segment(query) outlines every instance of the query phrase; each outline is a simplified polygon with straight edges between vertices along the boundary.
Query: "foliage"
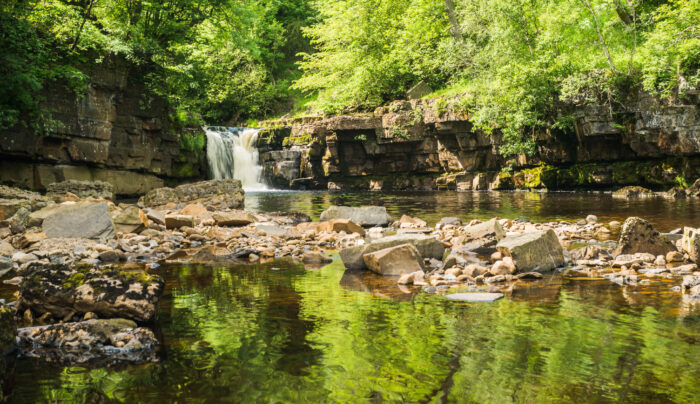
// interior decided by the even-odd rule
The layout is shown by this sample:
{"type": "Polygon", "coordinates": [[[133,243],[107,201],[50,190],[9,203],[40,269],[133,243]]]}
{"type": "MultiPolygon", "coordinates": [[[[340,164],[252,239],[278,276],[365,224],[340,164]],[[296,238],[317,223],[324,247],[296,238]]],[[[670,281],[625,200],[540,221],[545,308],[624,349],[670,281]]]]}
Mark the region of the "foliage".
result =
{"type": "Polygon", "coordinates": [[[195,157],[199,157],[200,153],[202,153],[206,146],[207,139],[205,133],[201,132],[190,133],[186,132],[182,132],[179,136],[180,149],[187,152],[191,152],[195,157]]]}

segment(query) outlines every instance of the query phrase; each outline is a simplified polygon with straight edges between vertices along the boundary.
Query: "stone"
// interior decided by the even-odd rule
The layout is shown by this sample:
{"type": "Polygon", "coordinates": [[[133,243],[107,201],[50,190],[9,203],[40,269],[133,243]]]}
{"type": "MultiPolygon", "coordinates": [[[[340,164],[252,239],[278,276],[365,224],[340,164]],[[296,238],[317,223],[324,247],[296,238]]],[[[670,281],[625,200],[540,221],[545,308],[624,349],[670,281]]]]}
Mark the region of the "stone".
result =
{"type": "Polygon", "coordinates": [[[421,229],[427,227],[427,223],[419,218],[415,218],[405,215],[403,215],[398,223],[400,228],[408,228],[421,229]]]}
{"type": "Polygon", "coordinates": [[[571,258],[576,261],[581,260],[598,260],[605,261],[612,260],[612,257],[608,251],[600,246],[596,245],[590,245],[585,247],[584,247],[570,251],[571,258]]]}
{"type": "Polygon", "coordinates": [[[505,233],[502,227],[496,218],[493,218],[488,221],[474,225],[465,227],[463,230],[463,244],[465,248],[477,252],[487,254],[492,253],[499,241],[505,237],[505,233]]]}
{"type": "Polygon", "coordinates": [[[318,251],[305,251],[303,255],[302,261],[305,263],[317,264],[320,263],[328,263],[333,262],[331,258],[318,251]]]}
{"type": "Polygon", "coordinates": [[[588,215],[586,218],[586,222],[590,224],[594,224],[598,222],[598,217],[594,215],[588,215]]]}
{"type": "Polygon", "coordinates": [[[461,219],[456,217],[443,217],[439,222],[443,225],[447,225],[460,226],[462,223],[461,219]]]}
{"type": "Polygon", "coordinates": [[[621,254],[648,253],[655,255],[665,255],[669,252],[677,250],[672,242],[661,235],[645,220],[638,217],[630,217],[623,224],[617,246],[611,255],[615,257],[621,254]]]}
{"type": "Polygon", "coordinates": [[[493,275],[507,275],[516,273],[516,268],[511,257],[504,257],[503,259],[498,261],[494,263],[490,271],[489,272],[493,275]]]}
{"type": "Polygon", "coordinates": [[[178,215],[173,214],[169,215],[165,215],[165,225],[167,229],[178,229],[184,227],[194,227],[195,223],[194,222],[194,217],[187,215],[178,215]]]}
{"type": "Polygon", "coordinates": [[[383,226],[387,226],[391,221],[391,217],[387,212],[385,207],[379,206],[348,207],[346,206],[331,206],[322,213],[320,217],[320,221],[328,221],[334,219],[348,219],[359,225],[364,227],[383,226]]]}
{"type": "Polygon", "coordinates": [[[363,257],[366,254],[383,249],[403,244],[411,244],[416,247],[420,255],[424,258],[442,259],[445,248],[441,242],[434,237],[417,234],[404,234],[381,238],[370,243],[347,248],[340,250],[340,256],[347,269],[362,269],[366,268],[363,257]]]}
{"type": "Polygon", "coordinates": [[[0,304],[0,357],[4,356],[15,349],[16,345],[16,325],[12,310],[3,304],[0,304]]]}
{"type": "Polygon", "coordinates": [[[686,198],[687,194],[686,190],[681,187],[674,187],[665,192],[663,196],[670,199],[682,199],[686,198]]]}
{"type": "Polygon", "coordinates": [[[240,181],[233,179],[227,179],[223,180],[213,180],[181,185],[175,188],[171,188],[165,187],[151,190],[145,195],[139,199],[139,206],[155,208],[163,207],[169,203],[181,204],[198,203],[206,207],[215,210],[238,209],[243,207],[244,199],[244,193],[240,181]]]}
{"type": "Polygon", "coordinates": [[[116,233],[109,211],[107,203],[103,202],[97,203],[92,203],[88,202],[69,205],[65,205],[45,218],[42,224],[42,229],[48,238],[77,238],[100,239],[110,239],[115,237],[116,233]]]}
{"type": "Polygon", "coordinates": [[[348,219],[334,219],[324,222],[320,222],[318,227],[318,231],[343,232],[350,234],[355,233],[359,234],[364,237],[366,231],[360,226],[348,219]]]}
{"type": "Polygon", "coordinates": [[[112,220],[115,226],[117,232],[126,233],[139,233],[144,230],[149,226],[149,221],[146,213],[136,206],[128,206],[120,211],[116,211],[112,216],[112,220]]]}
{"type": "Polygon", "coordinates": [[[22,272],[23,276],[20,286],[17,308],[19,312],[29,309],[38,315],[49,312],[54,318],[63,318],[71,313],[83,315],[88,312],[94,312],[102,318],[122,317],[141,322],[152,322],[157,315],[159,297],[163,290],[164,282],[160,277],[148,274],[140,270],[135,271],[109,266],[100,267],[84,264],[73,266],[37,262],[31,264],[22,272]]]}
{"type": "Polygon", "coordinates": [[[197,219],[204,220],[212,217],[212,213],[208,211],[206,207],[198,203],[191,203],[182,208],[179,213],[182,215],[191,216],[197,219]]]}
{"type": "Polygon", "coordinates": [[[689,197],[700,197],[700,178],[699,178],[695,180],[695,181],[691,186],[686,189],[686,192],[689,197]]]}
{"type": "Polygon", "coordinates": [[[153,209],[144,209],[145,214],[146,212],[147,219],[156,223],[160,225],[165,225],[165,215],[163,212],[153,209]]]}
{"type": "Polygon", "coordinates": [[[114,263],[126,260],[126,256],[119,251],[113,250],[105,251],[100,253],[97,257],[100,261],[110,263],[114,263]]]}
{"type": "Polygon", "coordinates": [[[618,190],[613,193],[613,197],[620,198],[635,198],[650,197],[654,196],[654,192],[644,187],[638,186],[628,186],[618,190]]]}
{"type": "Polygon", "coordinates": [[[256,216],[249,212],[237,210],[238,211],[218,212],[213,215],[213,218],[217,226],[231,226],[236,227],[245,226],[254,223],[256,220],[256,216]]]}
{"type": "Polygon", "coordinates": [[[684,252],[687,253],[691,260],[695,262],[700,262],[700,229],[695,228],[685,227],[683,231],[683,235],[681,243],[681,247],[684,252]]]}
{"type": "Polygon", "coordinates": [[[103,199],[110,200],[114,199],[114,189],[111,183],[100,181],[90,181],[69,180],[65,181],[59,182],[49,184],[46,188],[48,198],[54,199],[58,198],[68,193],[70,193],[82,199],[90,198],[97,199],[103,199]]]}
{"type": "Polygon", "coordinates": [[[364,254],[363,259],[367,268],[376,273],[386,276],[395,276],[424,270],[423,259],[414,245],[410,244],[403,244],[391,247],[364,254]]]}
{"type": "Polygon", "coordinates": [[[20,208],[24,208],[31,212],[42,208],[51,202],[49,199],[37,193],[3,185],[0,185],[0,221],[8,219],[15,215],[20,208]]]}
{"type": "Polygon", "coordinates": [[[460,301],[463,302],[493,302],[504,297],[503,293],[492,293],[472,292],[469,293],[459,293],[449,294],[445,296],[448,300],[460,301]]]}
{"type": "Polygon", "coordinates": [[[20,251],[21,252],[16,252],[12,257],[12,261],[16,262],[21,265],[30,262],[38,260],[38,257],[34,254],[29,253],[25,253],[20,251]]]}
{"type": "Polygon", "coordinates": [[[542,272],[552,270],[565,264],[565,258],[559,241],[554,231],[550,230],[544,231],[536,231],[516,236],[512,236],[504,238],[498,243],[497,248],[505,257],[511,257],[518,272],[529,272],[533,271],[542,272]]]}
{"type": "Polygon", "coordinates": [[[615,267],[623,267],[621,266],[630,267],[635,264],[640,265],[646,263],[650,263],[654,262],[656,258],[653,254],[645,253],[637,253],[635,254],[621,254],[615,257],[615,259],[612,264],[615,267]]]}
{"type": "Polygon", "coordinates": [[[98,359],[137,361],[153,361],[157,359],[156,355],[150,351],[160,344],[151,329],[140,327],[134,322],[127,319],[115,318],[113,319],[91,319],[84,321],[33,327],[20,328],[17,332],[17,337],[22,351],[31,351],[32,356],[52,358],[58,355],[61,362],[72,362],[83,363],[98,359]]]}
{"type": "Polygon", "coordinates": [[[4,256],[6,257],[13,256],[11,255],[15,253],[14,249],[11,244],[1,239],[0,240],[0,256],[4,256]]]}
{"type": "Polygon", "coordinates": [[[12,242],[12,246],[17,249],[24,249],[38,242],[47,238],[46,234],[42,232],[36,233],[26,233],[15,236],[12,242]]]}
{"type": "Polygon", "coordinates": [[[671,263],[683,262],[684,258],[683,254],[677,251],[672,251],[667,253],[665,258],[666,262],[671,263]]]}

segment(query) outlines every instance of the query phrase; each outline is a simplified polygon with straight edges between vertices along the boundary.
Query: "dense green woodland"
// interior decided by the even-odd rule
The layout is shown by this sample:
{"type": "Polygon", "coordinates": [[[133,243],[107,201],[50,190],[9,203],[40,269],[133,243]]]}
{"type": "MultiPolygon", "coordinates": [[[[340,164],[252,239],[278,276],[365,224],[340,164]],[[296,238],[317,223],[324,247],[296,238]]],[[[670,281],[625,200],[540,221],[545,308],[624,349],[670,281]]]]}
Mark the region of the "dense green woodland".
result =
{"type": "Polygon", "coordinates": [[[89,81],[86,67],[104,62],[108,57],[121,56],[144,68],[143,79],[151,91],[168,99],[174,124],[225,123],[287,114],[352,112],[372,109],[391,100],[405,97],[406,90],[422,80],[437,91],[432,95],[460,95],[459,107],[473,115],[474,122],[483,129],[502,128],[509,145],[504,153],[527,152],[532,146],[528,133],[539,127],[571,127],[571,118],[561,106],[595,101],[622,108],[627,96],[640,88],[667,97],[682,96],[685,89],[697,86],[700,78],[700,0],[207,0],[147,0],[2,0],[0,10],[0,129],[20,124],[42,131],[52,128],[51,111],[41,109],[42,89],[57,81],[80,95],[89,81]]]}

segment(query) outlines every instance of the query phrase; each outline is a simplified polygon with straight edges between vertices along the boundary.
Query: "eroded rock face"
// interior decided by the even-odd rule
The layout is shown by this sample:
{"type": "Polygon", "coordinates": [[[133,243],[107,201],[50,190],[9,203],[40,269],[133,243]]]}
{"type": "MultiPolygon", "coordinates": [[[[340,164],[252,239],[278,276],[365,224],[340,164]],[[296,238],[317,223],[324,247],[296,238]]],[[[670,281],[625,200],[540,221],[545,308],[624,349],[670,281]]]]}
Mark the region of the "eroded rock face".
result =
{"type": "Polygon", "coordinates": [[[361,226],[369,227],[378,226],[386,226],[392,221],[391,217],[387,212],[385,207],[379,206],[350,207],[344,206],[331,206],[322,213],[320,217],[320,221],[328,221],[334,219],[347,219],[361,226]]]}
{"type": "Polygon", "coordinates": [[[65,205],[56,210],[43,220],[42,227],[43,232],[50,238],[73,238],[106,239],[114,238],[116,233],[107,204],[104,202],[96,203],[85,202],[71,205],[65,205]]]}
{"type": "Polygon", "coordinates": [[[42,357],[49,360],[57,359],[61,362],[76,363],[83,363],[101,359],[136,361],[149,361],[157,359],[153,350],[160,344],[150,328],[138,327],[136,323],[126,319],[116,318],[114,319],[94,319],[85,321],[24,328],[19,329],[17,334],[22,352],[25,356],[36,357],[42,357]]]}
{"type": "Polygon", "coordinates": [[[518,272],[528,272],[532,271],[543,272],[550,271],[565,264],[565,259],[561,245],[554,231],[550,230],[544,231],[537,231],[516,236],[508,237],[503,239],[498,243],[497,248],[504,256],[512,258],[518,272]]]}
{"type": "Polygon", "coordinates": [[[340,256],[347,269],[362,269],[366,268],[363,256],[370,253],[387,248],[397,246],[403,244],[412,244],[423,258],[428,258],[441,259],[443,255],[445,248],[441,242],[433,237],[423,235],[409,234],[403,234],[383,238],[371,243],[343,249],[340,252],[340,256]]]}
{"type": "Polygon", "coordinates": [[[128,271],[109,266],[99,267],[82,264],[71,267],[64,265],[48,265],[37,262],[29,265],[23,274],[17,307],[20,312],[30,308],[37,318],[45,312],[56,318],[65,318],[71,315],[92,312],[103,318],[120,317],[142,322],[150,322],[156,318],[159,298],[163,290],[164,282],[160,277],[140,271],[128,271]]]}
{"type": "Polygon", "coordinates": [[[112,184],[102,181],[88,181],[69,180],[50,184],[46,187],[47,197],[51,198],[64,196],[68,192],[82,199],[86,198],[103,199],[113,200],[114,196],[114,190],[112,184]]]}
{"type": "Polygon", "coordinates": [[[617,246],[612,253],[613,258],[621,254],[649,253],[655,256],[660,255],[665,255],[669,252],[676,251],[675,245],[656,231],[651,224],[645,220],[638,217],[630,217],[623,224],[617,246]]]}
{"type": "Polygon", "coordinates": [[[164,187],[152,190],[139,199],[139,205],[146,207],[160,208],[170,203],[177,205],[183,205],[194,203],[198,203],[208,208],[216,210],[237,209],[243,207],[244,199],[244,193],[240,181],[233,179],[226,179],[224,180],[217,180],[203,181],[190,184],[186,184],[173,188],[164,187]]]}
{"type": "Polygon", "coordinates": [[[395,246],[362,255],[364,262],[368,269],[381,275],[390,276],[397,276],[424,270],[423,259],[414,245],[410,244],[404,244],[395,246]]]}

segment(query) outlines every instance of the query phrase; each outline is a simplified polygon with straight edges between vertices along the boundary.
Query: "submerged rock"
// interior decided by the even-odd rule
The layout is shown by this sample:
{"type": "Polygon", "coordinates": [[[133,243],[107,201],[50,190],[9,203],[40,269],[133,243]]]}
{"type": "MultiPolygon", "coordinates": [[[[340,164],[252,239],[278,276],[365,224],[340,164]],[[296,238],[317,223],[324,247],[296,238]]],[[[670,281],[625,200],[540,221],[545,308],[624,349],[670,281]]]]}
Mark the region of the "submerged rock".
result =
{"type": "Polygon", "coordinates": [[[617,246],[611,256],[616,257],[621,254],[649,253],[655,256],[660,255],[665,255],[669,252],[676,251],[674,244],[656,231],[651,224],[645,220],[638,217],[630,217],[623,224],[617,246]]]}
{"type": "Polygon", "coordinates": [[[346,206],[331,206],[322,213],[320,217],[320,221],[328,221],[334,219],[348,219],[359,225],[366,227],[381,226],[386,226],[392,221],[391,217],[387,212],[385,207],[379,206],[348,207],[346,206]]]}
{"type": "Polygon", "coordinates": [[[50,184],[46,187],[47,197],[54,199],[62,197],[66,195],[66,193],[70,193],[82,199],[88,198],[101,199],[106,199],[110,200],[114,199],[114,190],[111,183],[100,181],[89,181],[69,180],[50,184]]]}
{"type": "Polygon", "coordinates": [[[139,199],[139,206],[156,208],[165,206],[171,203],[181,205],[192,203],[199,203],[205,206],[216,210],[235,209],[242,208],[244,201],[244,193],[240,181],[233,179],[226,179],[224,180],[213,180],[181,185],[175,188],[171,188],[165,187],[152,190],[139,199]]]}
{"type": "Polygon", "coordinates": [[[23,273],[17,306],[18,313],[31,309],[37,317],[47,313],[56,318],[69,318],[77,314],[81,316],[88,312],[93,312],[104,318],[121,317],[143,322],[150,322],[156,317],[159,298],[163,290],[164,282],[160,277],[140,271],[129,271],[110,266],[98,267],[82,264],[72,267],[64,265],[48,265],[38,262],[30,264],[23,273]]]}
{"type": "Polygon", "coordinates": [[[86,202],[82,203],[63,205],[45,218],[42,224],[42,229],[48,238],[70,238],[107,239],[114,238],[116,234],[107,204],[106,202],[95,203],[86,202]]]}
{"type": "Polygon", "coordinates": [[[390,276],[395,276],[424,270],[423,259],[414,245],[410,244],[402,244],[397,246],[391,247],[368,253],[363,255],[364,262],[368,269],[381,275],[390,276]]]}
{"type": "Polygon", "coordinates": [[[434,237],[416,234],[403,234],[383,238],[368,244],[361,245],[343,249],[340,252],[340,256],[347,269],[364,269],[366,266],[363,257],[366,254],[387,248],[403,244],[410,244],[417,248],[420,255],[424,258],[442,259],[445,248],[441,242],[434,237]]]}
{"type": "Polygon", "coordinates": [[[550,230],[544,231],[537,231],[516,236],[507,237],[503,239],[498,243],[497,248],[504,256],[508,256],[512,258],[518,272],[545,271],[550,271],[565,264],[565,259],[562,247],[554,231],[550,230]]]}
{"type": "Polygon", "coordinates": [[[135,361],[152,361],[157,359],[153,350],[160,344],[151,329],[143,327],[138,327],[136,323],[126,319],[116,318],[103,320],[98,319],[43,326],[22,328],[18,330],[17,337],[23,355],[33,357],[42,357],[51,361],[57,361],[65,363],[83,363],[101,359],[135,361]]]}

